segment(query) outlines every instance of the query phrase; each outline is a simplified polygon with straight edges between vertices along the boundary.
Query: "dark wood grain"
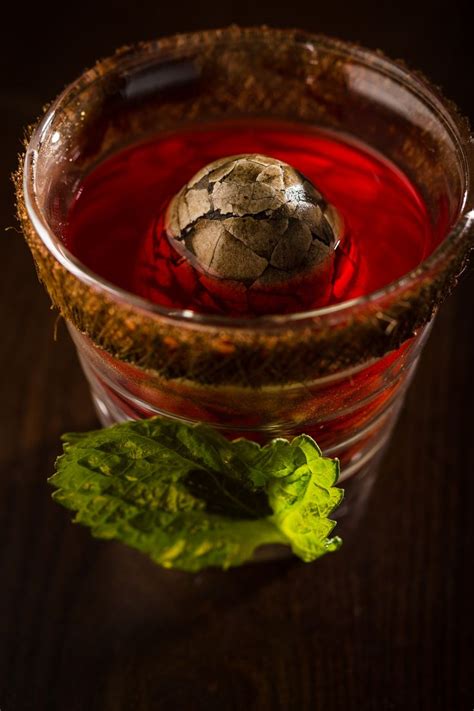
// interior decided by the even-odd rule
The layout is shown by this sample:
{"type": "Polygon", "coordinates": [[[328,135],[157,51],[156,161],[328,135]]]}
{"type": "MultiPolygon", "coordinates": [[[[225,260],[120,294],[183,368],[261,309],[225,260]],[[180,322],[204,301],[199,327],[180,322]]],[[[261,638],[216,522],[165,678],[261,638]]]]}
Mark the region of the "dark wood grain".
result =
{"type": "MultiPolygon", "coordinates": [[[[437,320],[371,498],[366,517],[339,553],[308,566],[292,561],[251,566],[226,573],[212,572],[193,576],[159,570],[140,554],[116,544],[93,541],[86,530],[72,525],[68,513],[52,503],[46,482],[64,430],[93,428],[97,424],[81,371],[63,325],[54,341],[56,317],[35,277],[31,259],[16,229],[3,232],[0,244],[0,370],[1,376],[0,491],[0,711],[146,711],[158,709],[235,709],[323,711],[460,710],[474,708],[472,592],[474,550],[474,497],[473,370],[474,358],[473,279],[466,280],[446,305],[437,320]]],[[[354,7],[315,9],[312,2],[284,9],[266,1],[258,9],[230,3],[192,13],[190,4],[166,10],[151,3],[140,12],[121,1],[112,5],[82,7],[73,22],[51,9],[47,20],[34,13],[26,27],[20,13],[11,28],[24,27],[20,53],[20,35],[12,31],[6,46],[7,70],[2,91],[0,220],[2,227],[15,226],[8,174],[14,167],[23,127],[39,113],[42,104],[92,60],[124,42],[180,29],[240,22],[303,26],[376,45],[425,69],[471,114],[474,104],[466,86],[466,61],[470,61],[462,5],[452,4],[440,23],[441,3],[413,6],[409,15],[382,5],[375,15],[369,2],[354,3],[354,7]]]]}

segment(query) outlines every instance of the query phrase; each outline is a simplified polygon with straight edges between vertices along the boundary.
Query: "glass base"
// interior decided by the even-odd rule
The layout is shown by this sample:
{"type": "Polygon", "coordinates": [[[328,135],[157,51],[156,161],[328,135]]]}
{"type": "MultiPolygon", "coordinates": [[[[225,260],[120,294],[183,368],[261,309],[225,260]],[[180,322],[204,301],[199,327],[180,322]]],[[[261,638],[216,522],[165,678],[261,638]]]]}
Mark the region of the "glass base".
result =
{"type": "MultiPolygon", "coordinates": [[[[343,538],[354,533],[365,513],[372,489],[378,473],[380,464],[387,446],[398,415],[397,411],[383,437],[377,441],[374,449],[364,456],[356,466],[351,466],[349,474],[343,471],[338,485],[344,490],[344,498],[341,504],[331,517],[338,523],[333,533],[343,538]]],[[[112,425],[119,421],[130,419],[113,410],[92,389],[91,394],[98,417],[104,427],[112,425]]],[[[293,555],[290,548],[282,545],[273,545],[263,546],[256,551],[251,562],[262,562],[289,558],[293,555]]],[[[404,403],[400,402],[400,407],[404,403]]]]}

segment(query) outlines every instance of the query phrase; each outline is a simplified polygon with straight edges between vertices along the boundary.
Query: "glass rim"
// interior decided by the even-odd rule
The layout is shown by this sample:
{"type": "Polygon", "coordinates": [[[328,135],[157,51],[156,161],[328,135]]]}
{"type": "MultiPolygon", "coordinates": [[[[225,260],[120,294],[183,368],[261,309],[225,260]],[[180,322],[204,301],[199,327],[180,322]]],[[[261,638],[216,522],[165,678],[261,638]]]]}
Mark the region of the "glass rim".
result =
{"type": "MultiPolygon", "coordinates": [[[[23,197],[26,211],[34,229],[48,251],[66,270],[83,283],[147,315],[177,322],[185,322],[203,326],[222,326],[229,330],[253,330],[260,327],[268,328],[294,325],[323,318],[338,320],[355,309],[376,305],[388,296],[407,289],[421,278],[435,272],[438,265],[453,252],[474,223],[474,186],[470,181],[470,172],[474,172],[474,154],[468,121],[459,112],[452,102],[446,99],[437,88],[419,72],[408,69],[403,62],[392,60],[377,51],[367,49],[355,44],[323,35],[298,31],[294,40],[324,47],[332,52],[355,57],[365,64],[369,58],[376,70],[394,78],[413,94],[416,87],[418,97],[443,119],[444,126],[457,149],[463,172],[464,188],[458,216],[440,244],[417,266],[381,288],[358,297],[315,309],[282,315],[269,315],[240,318],[200,313],[191,309],[175,309],[155,304],[106,280],[85,265],[66,248],[59,235],[50,227],[37,198],[36,159],[43,140],[57,112],[64,108],[75,95],[104,79],[93,68],[85,71],[60,93],[34,128],[27,145],[23,165],[23,197]]],[[[113,70],[124,68],[154,46],[159,52],[163,39],[133,45],[114,57],[113,70]]],[[[165,39],[169,42],[187,42],[199,40],[204,34],[218,42],[234,37],[235,28],[210,30],[174,35],[165,39]]],[[[282,35],[288,39],[294,31],[255,27],[242,30],[244,39],[264,42],[282,35]]]]}

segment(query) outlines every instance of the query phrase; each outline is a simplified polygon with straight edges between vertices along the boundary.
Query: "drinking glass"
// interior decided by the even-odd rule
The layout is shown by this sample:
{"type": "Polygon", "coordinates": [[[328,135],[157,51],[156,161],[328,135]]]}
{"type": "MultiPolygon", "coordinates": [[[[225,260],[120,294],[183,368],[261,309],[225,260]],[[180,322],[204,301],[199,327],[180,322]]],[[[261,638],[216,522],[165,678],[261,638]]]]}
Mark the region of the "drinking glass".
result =
{"type": "Polygon", "coordinates": [[[103,425],[156,415],[190,422],[207,422],[229,438],[244,436],[263,443],[277,436],[291,438],[303,432],[313,436],[326,455],[341,459],[340,483],[347,496],[336,517],[353,521],[362,510],[436,312],[464,269],[473,243],[473,151],[467,126],[454,107],[425,78],[378,54],[337,40],[296,31],[233,28],[174,36],[125,49],[86,72],[58,97],[32,132],[18,184],[19,214],[40,276],[56,306],[67,322],[103,425]],[[78,184],[101,160],[124,147],[174,129],[245,118],[259,120],[263,118],[323,129],[370,146],[398,166],[422,193],[439,245],[418,267],[374,293],[304,313],[244,319],[216,316],[154,305],[100,278],[69,252],[60,235],[78,184]]]}

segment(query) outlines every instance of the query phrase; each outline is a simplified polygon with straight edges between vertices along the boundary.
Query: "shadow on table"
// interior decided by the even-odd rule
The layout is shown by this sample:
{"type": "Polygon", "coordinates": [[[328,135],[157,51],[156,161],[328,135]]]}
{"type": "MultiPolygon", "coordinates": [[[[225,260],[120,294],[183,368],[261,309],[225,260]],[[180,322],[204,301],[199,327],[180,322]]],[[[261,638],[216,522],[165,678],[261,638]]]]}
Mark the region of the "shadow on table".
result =
{"type": "Polygon", "coordinates": [[[296,655],[301,632],[307,626],[320,628],[327,615],[327,600],[332,598],[332,590],[342,585],[335,580],[328,585],[328,576],[345,569],[339,554],[310,567],[293,558],[245,565],[225,572],[211,569],[197,574],[167,571],[153,564],[147,557],[120,544],[93,539],[86,528],[71,524],[71,513],[51,501],[51,489],[45,482],[59,449],[57,439],[25,454],[19,461],[7,463],[0,481],[1,498],[9,508],[5,518],[9,541],[4,579],[9,581],[0,593],[0,603],[9,613],[0,623],[0,633],[8,651],[4,676],[11,691],[10,707],[44,709],[116,709],[115,698],[122,698],[123,708],[136,708],[136,698],[144,699],[142,708],[160,708],[165,701],[175,708],[225,708],[235,685],[236,708],[243,708],[251,699],[261,698],[260,708],[271,707],[274,658],[296,655]],[[306,621],[306,611],[320,597],[322,610],[306,621]],[[23,683],[24,668],[29,669],[29,685],[23,683]],[[201,699],[194,704],[195,689],[200,689],[201,699]]]}

